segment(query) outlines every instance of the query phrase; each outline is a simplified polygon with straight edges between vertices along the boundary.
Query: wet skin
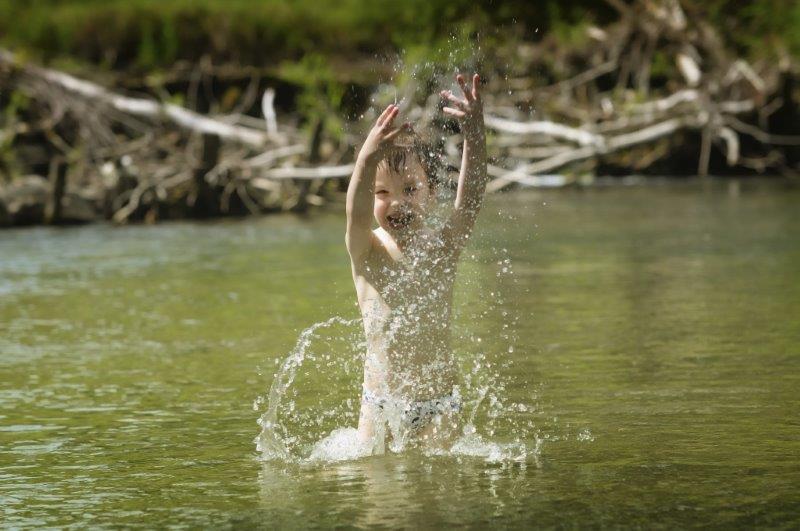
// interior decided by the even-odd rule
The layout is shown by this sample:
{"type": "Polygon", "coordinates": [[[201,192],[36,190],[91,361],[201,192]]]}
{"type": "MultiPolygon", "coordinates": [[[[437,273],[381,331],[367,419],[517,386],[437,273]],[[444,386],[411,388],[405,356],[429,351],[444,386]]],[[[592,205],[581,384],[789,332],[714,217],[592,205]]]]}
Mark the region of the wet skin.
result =
{"type": "MultiPolygon", "coordinates": [[[[453,285],[459,255],[470,235],[481,205],[486,182],[485,137],[478,76],[474,75],[472,88],[468,89],[461,75],[456,77],[464,97],[458,98],[448,91],[440,94],[449,106],[442,110],[459,121],[464,138],[461,168],[453,213],[441,228],[435,229],[426,226],[425,219],[433,197],[420,159],[412,149],[402,147],[398,142],[411,126],[392,127],[400,109],[392,104],[385,109],[370,132],[360,151],[348,189],[346,242],[351,259],[352,273],[367,339],[364,386],[366,392],[401,403],[427,401],[451,394],[458,379],[451,351],[450,327],[453,285]],[[402,165],[388,164],[389,158],[405,148],[402,165]],[[379,227],[372,231],[373,217],[379,227]]],[[[380,439],[383,421],[378,406],[363,401],[358,430],[364,443],[380,439]]],[[[433,427],[427,427],[414,434],[425,440],[438,431],[433,427]]],[[[445,422],[442,432],[453,434],[452,423],[445,422]]],[[[442,417],[433,424],[442,425],[442,417]]]]}

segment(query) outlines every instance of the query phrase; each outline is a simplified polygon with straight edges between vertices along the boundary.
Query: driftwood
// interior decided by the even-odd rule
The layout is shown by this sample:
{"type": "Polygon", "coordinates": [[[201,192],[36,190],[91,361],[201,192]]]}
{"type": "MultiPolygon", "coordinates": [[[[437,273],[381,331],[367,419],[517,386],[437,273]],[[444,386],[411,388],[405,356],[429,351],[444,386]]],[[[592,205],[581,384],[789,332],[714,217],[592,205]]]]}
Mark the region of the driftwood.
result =
{"type": "MultiPolygon", "coordinates": [[[[594,65],[553,85],[536,88],[531,86],[538,64],[528,61],[518,77],[496,77],[487,98],[486,127],[494,132],[490,150],[498,164],[490,165],[490,191],[500,190],[511,184],[541,186],[540,174],[561,171],[570,176],[569,166],[589,160],[614,164],[614,155],[637,148],[637,172],[665,156],[660,141],[673,141],[684,132],[699,131],[696,170],[699,175],[708,175],[715,144],[727,168],[724,172],[743,171],[737,167],[797,174],[797,161],[787,160],[776,147],[799,145],[800,135],[775,134],[764,130],[764,120],[757,121],[764,109],[780,106],[780,74],[772,65],[753,66],[725,50],[714,30],[700,19],[686,15],[678,0],[624,2],[608,0],[621,13],[620,21],[606,28],[589,28],[590,42],[583,59],[594,65]],[[662,55],[672,57],[677,78],[673,78],[656,96],[650,78],[656,42],[662,55]],[[549,119],[532,121],[527,119],[532,106],[549,119]],[[504,91],[503,83],[521,90],[504,91]],[[753,162],[759,158],[764,162],[760,167],[753,162]]],[[[783,75],[791,75],[791,64],[784,65],[783,75]]],[[[568,184],[572,179],[563,177],[560,182],[568,184]]]]}
{"type": "MultiPolygon", "coordinates": [[[[10,52],[0,50],[0,65],[13,80],[13,86],[38,102],[41,114],[49,117],[23,124],[14,133],[41,133],[47,137],[57,157],[64,158],[80,148],[91,162],[85,166],[83,179],[103,188],[108,217],[119,224],[135,218],[154,220],[160,217],[197,217],[241,213],[252,213],[289,208],[299,203],[318,204],[317,185],[308,199],[297,194],[308,194],[310,187],[295,182],[347,177],[353,169],[351,164],[320,165],[318,140],[316,157],[310,157],[309,141],[302,132],[287,124],[279,129],[274,105],[274,91],[267,88],[262,97],[263,121],[255,121],[263,130],[253,126],[254,119],[243,116],[206,116],[170,103],[119,94],[98,84],[50,69],[22,63],[10,52]],[[60,128],[69,131],[77,128],[79,134],[69,141],[62,138],[60,128]],[[306,159],[317,164],[312,167],[297,165],[306,159]]],[[[47,220],[58,223],[66,176],[61,165],[46,212],[47,220]]]]}
{"type": "MultiPolygon", "coordinates": [[[[619,21],[602,28],[588,28],[587,43],[570,50],[552,46],[546,39],[539,44],[520,43],[498,61],[485,61],[485,120],[489,135],[491,192],[513,186],[564,186],[576,181],[575,176],[617,167],[621,173],[655,171],[676,147],[693,157],[684,173],[768,171],[797,174],[800,140],[792,61],[751,64],[726,50],[716,32],[699,17],[687,15],[677,0],[605,0],[619,12],[619,21]],[[653,76],[655,55],[668,59],[670,70],[653,76]],[[540,71],[558,70],[558,78],[548,84],[539,84],[540,71]],[[494,71],[491,65],[507,65],[494,71]]],[[[251,82],[242,99],[228,115],[200,112],[151,97],[133,96],[69,74],[23,62],[9,52],[0,49],[0,88],[23,92],[35,103],[17,120],[0,128],[0,147],[11,146],[26,157],[25,173],[46,173],[52,159],[72,161],[68,172],[61,163],[49,184],[47,209],[28,209],[27,221],[46,215],[54,224],[63,218],[61,201],[95,202],[95,207],[114,222],[253,213],[301,208],[322,203],[325,195],[342,189],[340,185],[325,186],[327,180],[348,178],[359,134],[347,134],[338,140],[324,139],[324,118],[317,118],[306,133],[289,116],[279,122],[272,88],[264,89],[258,106],[258,83],[251,82]],[[261,117],[243,114],[254,104],[261,109],[261,117]]],[[[430,81],[413,79],[400,89],[403,112],[422,130],[431,130],[447,166],[456,170],[460,160],[460,137],[453,122],[443,119],[438,98],[416,93],[430,81]]],[[[0,192],[0,223],[13,217],[0,192]]],[[[365,113],[364,124],[351,124],[350,131],[365,128],[375,111],[365,113]]],[[[29,201],[5,201],[21,210],[29,201]]],[[[10,172],[0,156],[0,174],[10,172]]]]}
{"type": "MultiPolygon", "coordinates": [[[[212,119],[174,104],[160,102],[149,99],[126,97],[112,92],[97,84],[57,71],[27,64],[21,67],[25,75],[38,78],[73,94],[90,100],[93,104],[104,106],[135,117],[169,120],[178,126],[197,133],[214,135],[224,139],[246,144],[259,148],[284,139],[274,133],[264,132],[250,128],[233,125],[212,119]]],[[[0,63],[12,66],[20,66],[13,53],[0,49],[0,63]]]]}

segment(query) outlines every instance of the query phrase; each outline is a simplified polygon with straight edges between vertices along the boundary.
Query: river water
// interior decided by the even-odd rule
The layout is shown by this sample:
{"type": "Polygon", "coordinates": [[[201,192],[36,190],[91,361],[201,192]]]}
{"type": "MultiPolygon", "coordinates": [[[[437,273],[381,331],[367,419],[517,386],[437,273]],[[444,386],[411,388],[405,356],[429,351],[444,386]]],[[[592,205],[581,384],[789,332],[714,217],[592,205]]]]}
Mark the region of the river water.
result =
{"type": "MultiPolygon", "coordinates": [[[[520,460],[407,452],[341,462],[303,463],[261,459],[253,443],[260,430],[253,401],[267,394],[276,366],[289,354],[303,328],[336,316],[349,320],[358,316],[343,237],[343,214],[337,207],[305,217],[277,216],[254,220],[125,227],[37,228],[0,232],[0,527],[274,527],[438,527],[443,525],[672,527],[689,525],[798,527],[800,515],[800,191],[762,183],[705,186],[676,184],[549,192],[520,192],[490,198],[462,264],[456,295],[456,329],[471,340],[465,351],[480,343],[496,364],[489,370],[504,384],[494,393],[506,406],[506,420],[494,424],[478,415],[475,426],[488,442],[504,443],[522,434],[529,452],[520,460]]],[[[291,390],[301,408],[303,395],[343,404],[359,383],[310,364],[291,390]]],[[[319,429],[355,424],[345,407],[319,429]]],[[[349,350],[328,336],[331,352],[349,350]]],[[[357,335],[357,327],[330,334],[357,335]]]]}

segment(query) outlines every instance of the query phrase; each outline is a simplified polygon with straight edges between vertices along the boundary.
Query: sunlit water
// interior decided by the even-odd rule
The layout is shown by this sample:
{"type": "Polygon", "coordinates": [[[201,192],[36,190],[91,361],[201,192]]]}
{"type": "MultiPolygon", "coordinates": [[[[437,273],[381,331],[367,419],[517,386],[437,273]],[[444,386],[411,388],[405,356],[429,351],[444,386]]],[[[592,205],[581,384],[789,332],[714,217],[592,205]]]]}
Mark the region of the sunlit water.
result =
{"type": "Polygon", "coordinates": [[[416,451],[335,462],[264,459],[255,446],[273,377],[309,326],[338,318],[311,338],[310,357],[284,392],[298,415],[283,415],[286,433],[312,444],[336,429],[356,426],[358,316],[343,236],[343,213],[335,209],[306,217],[278,216],[256,220],[118,228],[29,229],[0,232],[0,526],[335,526],[437,527],[443,524],[573,526],[777,525],[791,528],[800,522],[800,192],[763,184],[742,186],[738,195],[725,188],[678,185],[544,193],[528,192],[490,198],[459,271],[454,326],[469,388],[494,393],[477,408],[474,426],[484,445],[522,441],[528,450],[521,461],[467,453],[431,455],[416,451]],[[311,425],[310,412],[328,412],[311,425]]]}

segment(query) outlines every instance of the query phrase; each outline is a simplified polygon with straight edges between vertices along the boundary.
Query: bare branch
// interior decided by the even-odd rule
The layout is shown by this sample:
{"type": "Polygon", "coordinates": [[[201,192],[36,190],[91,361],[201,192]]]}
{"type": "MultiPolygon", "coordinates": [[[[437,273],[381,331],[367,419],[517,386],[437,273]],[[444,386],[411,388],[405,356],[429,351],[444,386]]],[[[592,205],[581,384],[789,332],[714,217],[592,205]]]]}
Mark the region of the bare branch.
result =
{"type": "Polygon", "coordinates": [[[487,114],[484,119],[487,127],[499,131],[516,134],[543,134],[555,138],[559,138],[577,143],[580,145],[603,145],[603,138],[590,132],[549,121],[517,122],[501,118],[487,114]]]}
{"type": "Polygon", "coordinates": [[[259,147],[282,140],[278,136],[249,128],[227,124],[207,117],[174,104],[157,102],[153,100],[128,97],[116,94],[94,83],[80,79],[62,72],[30,65],[19,65],[13,53],[0,49],[0,64],[6,64],[57,85],[70,92],[88,99],[96,103],[104,104],[123,113],[155,119],[167,119],[182,127],[199,133],[216,135],[224,139],[259,147]]]}

